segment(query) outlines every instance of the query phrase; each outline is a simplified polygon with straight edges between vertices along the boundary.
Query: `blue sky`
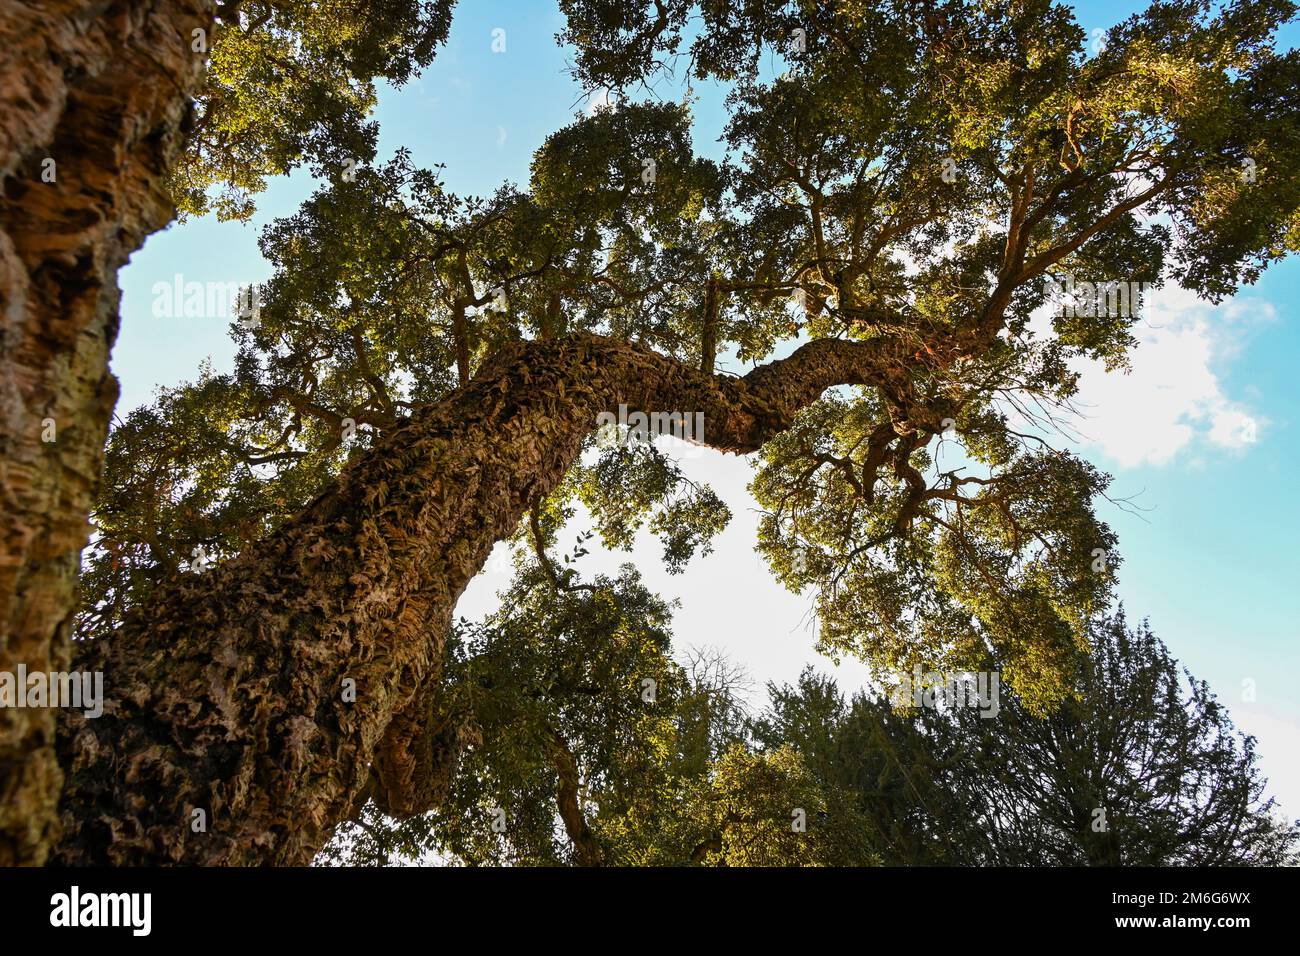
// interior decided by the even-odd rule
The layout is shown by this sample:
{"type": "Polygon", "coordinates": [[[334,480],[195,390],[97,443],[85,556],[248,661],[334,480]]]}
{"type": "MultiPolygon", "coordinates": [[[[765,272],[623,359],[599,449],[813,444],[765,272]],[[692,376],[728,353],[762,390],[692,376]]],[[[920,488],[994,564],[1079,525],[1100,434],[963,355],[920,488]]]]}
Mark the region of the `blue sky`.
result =
{"type": "MultiPolygon", "coordinates": [[[[1083,440],[1076,450],[1113,475],[1112,497],[1134,499],[1139,515],[1104,504],[1102,513],[1120,535],[1120,592],[1131,617],[1146,617],[1177,658],[1214,688],[1241,728],[1258,736],[1265,772],[1288,815],[1300,815],[1300,698],[1291,682],[1300,682],[1300,567],[1294,475],[1300,474],[1300,262],[1292,260],[1270,270],[1259,284],[1214,308],[1172,288],[1158,294],[1138,331],[1141,342],[1129,376],[1085,373],[1083,440]],[[1254,700],[1242,689],[1253,680],[1254,700]]],[[[444,180],[458,194],[488,194],[504,181],[526,184],[531,153],[547,136],[585,110],[587,102],[565,71],[565,54],[553,42],[563,20],[550,0],[476,0],[458,7],[448,45],[424,74],[400,90],[385,90],[379,103],[380,161],[404,144],[419,164],[446,164],[444,180]],[[505,29],[505,53],[492,52],[492,30],[505,29]]],[[[758,687],[767,680],[793,680],[805,661],[833,666],[813,652],[810,600],[779,589],[752,548],[757,518],[745,487],[753,472],[748,461],[704,451],[683,462],[691,478],[712,482],[736,516],[713,553],[676,578],[661,572],[656,542],[639,542],[632,556],[655,589],[682,600],[675,627],[680,645],[715,645],[746,666],[758,687]]],[[[122,384],[119,414],[149,400],[155,387],[194,378],[201,360],[228,369],[233,352],[223,319],[153,316],[151,287],[180,273],[186,281],[249,283],[270,276],[255,243],[262,224],[293,212],[315,185],[300,173],[272,182],[251,226],[200,219],[156,233],[121,273],[123,323],[112,365],[122,384]]],[[[719,91],[705,88],[696,107],[696,148],[713,154],[723,121],[719,91]]],[[[467,593],[458,612],[473,617],[492,608],[494,590],[507,582],[503,562],[495,560],[467,593]]],[[[1084,28],[1108,27],[1141,6],[1128,3],[1085,3],[1075,6],[1084,28]]],[[[865,668],[847,661],[836,672],[846,688],[865,680],[865,668]]],[[[606,569],[629,557],[596,553],[583,570],[606,569]]],[[[1300,38],[1294,25],[1282,37],[1289,46],[1300,38]]],[[[679,90],[665,86],[663,96],[678,99],[679,90]]]]}

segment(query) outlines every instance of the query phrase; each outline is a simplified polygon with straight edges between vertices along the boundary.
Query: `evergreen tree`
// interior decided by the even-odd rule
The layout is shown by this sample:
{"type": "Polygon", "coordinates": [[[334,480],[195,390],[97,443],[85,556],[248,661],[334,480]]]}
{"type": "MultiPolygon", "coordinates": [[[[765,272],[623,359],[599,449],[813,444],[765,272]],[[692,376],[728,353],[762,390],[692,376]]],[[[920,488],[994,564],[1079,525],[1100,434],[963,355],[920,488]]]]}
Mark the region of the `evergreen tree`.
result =
{"type": "Polygon", "coordinates": [[[1050,715],[1040,716],[1013,694],[1002,694],[996,715],[968,706],[900,709],[888,694],[859,694],[846,704],[831,681],[806,670],[796,686],[771,687],[772,708],[756,722],[755,738],[766,748],[794,747],[806,756],[821,782],[853,792],[857,811],[867,819],[873,846],[886,862],[899,864],[1179,866],[1278,865],[1294,863],[1300,842],[1300,823],[1288,823],[1265,796],[1252,737],[1236,732],[1226,710],[1205,685],[1179,666],[1146,623],[1130,627],[1121,611],[1090,628],[1092,649],[1068,699],[1050,715]]]}

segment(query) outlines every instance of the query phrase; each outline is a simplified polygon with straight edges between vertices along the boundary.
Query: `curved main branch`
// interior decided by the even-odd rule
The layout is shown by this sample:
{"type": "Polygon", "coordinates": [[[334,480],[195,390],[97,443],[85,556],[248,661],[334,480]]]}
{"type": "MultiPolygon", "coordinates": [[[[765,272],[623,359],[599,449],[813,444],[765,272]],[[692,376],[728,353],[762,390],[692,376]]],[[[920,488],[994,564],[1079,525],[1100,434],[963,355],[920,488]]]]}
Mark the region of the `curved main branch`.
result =
{"type": "Polygon", "coordinates": [[[728,452],[751,452],[789,425],[797,412],[835,384],[870,384],[899,400],[908,390],[903,366],[889,342],[817,341],[740,379],[711,375],[630,343],[591,335],[516,344],[494,357],[469,384],[397,425],[370,451],[355,458],[332,488],[276,533],[209,572],[176,576],[111,636],[86,647],[80,667],[104,670],[107,700],[101,718],[65,717],[60,753],[69,773],[63,803],[64,839],[59,858],[67,863],[305,864],[368,793],[391,813],[415,813],[435,807],[446,789],[467,733],[441,706],[438,690],[445,638],[456,601],[499,540],[510,535],[533,502],[552,491],[577,458],[600,413],[618,408],[704,413],[704,443],[728,452]]]}

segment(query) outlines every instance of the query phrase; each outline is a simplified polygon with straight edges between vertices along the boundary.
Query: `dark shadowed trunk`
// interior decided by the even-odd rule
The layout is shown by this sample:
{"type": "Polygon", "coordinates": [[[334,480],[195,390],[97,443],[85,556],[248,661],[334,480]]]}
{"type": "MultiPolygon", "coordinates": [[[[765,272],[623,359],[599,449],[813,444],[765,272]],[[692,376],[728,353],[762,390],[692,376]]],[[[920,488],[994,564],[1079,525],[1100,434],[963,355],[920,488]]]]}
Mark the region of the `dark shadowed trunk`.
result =
{"type": "MultiPolygon", "coordinates": [[[[191,50],[192,29],[211,27],[210,4],[204,0],[0,0],[0,582],[0,671],[66,669],[79,554],[88,539],[88,523],[117,385],[107,366],[118,325],[117,271],[148,234],[172,218],[166,180],[182,145],[182,125],[201,76],[202,58],[191,50]]],[[[55,713],[47,708],[2,708],[0,712],[0,865],[43,862],[57,834],[57,801],[62,778],[53,752],[55,713]]]]}
{"type": "Polygon", "coordinates": [[[88,647],[78,666],[105,671],[106,714],[93,720],[68,711],[61,747],[68,778],[63,808],[64,840],[58,859],[68,863],[305,864],[367,795],[388,811],[402,816],[436,807],[445,792],[467,732],[437,694],[445,637],[456,601],[498,540],[511,534],[530,504],[553,489],[573,463],[600,412],[618,407],[703,411],[707,443],[725,451],[752,452],[830,384],[890,380],[887,344],[821,341],[739,379],[708,374],[628,343],[590,335],[512,345],[445,401],[419,410],[346,468],[337,485],[276,534],[206,573],[181,574],[110,637],[88,647]]]}

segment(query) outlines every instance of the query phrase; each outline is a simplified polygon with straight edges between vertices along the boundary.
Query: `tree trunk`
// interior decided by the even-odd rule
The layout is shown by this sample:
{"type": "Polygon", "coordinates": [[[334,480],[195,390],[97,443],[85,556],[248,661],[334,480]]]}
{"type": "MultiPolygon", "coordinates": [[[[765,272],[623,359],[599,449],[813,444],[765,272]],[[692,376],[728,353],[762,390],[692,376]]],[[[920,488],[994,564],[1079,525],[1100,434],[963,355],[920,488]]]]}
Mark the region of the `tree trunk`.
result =
{"type": "Polygon", "coordinates": [[[713,373],[716,361],[718,324],[720,305],[720,291],[718,279],[714,277],[708,281],[703,311],[701,339],[700,370],[708,375],[713,373]]]}
{"type": "Polygon", "coordinates": [[[204,574],[180,574],[112,635],[87,647],[81,668],[104,670],[106,713],[96,720],[66,711],[61,745],[68,781],[62,806],[65,835],[58,859],[67,863],[305,864],[368,793],[386,810],[401,815],[433,809],[444,794],[466,733],[439,698],[438,683],[447,628],[457,599],[499,539],[510,535],[531,503],[552,491],[575,460],[599,413],[626,405],[645,410],[685,409],[704,412],[708,445],[746,453],[789,424],[794,413],[834,383],[866,381],[883,345],[822,340],[741,379],[709,375],[630,343],[587,335],[511,345],[447,400],[419,410],[346,468],[337,485],[270,538],[204,574]]]}
{"type": "MultiPolygon", "coordinates": [[[[208,0],[0,0],[0,380],[0,671],[66,670],[79,554],[85,542],[109,419],[118,391],[107,361],[118,327],[117,270],[148,235],[173,217],[166,181],[182,145],[182,128],[192,93],[201,80],[202,57],[191,50],[191,30],[212,26],[208,0]]],[[[0,708],[0,865],[43,863],[57,835],[57,803],[62,778],[53,751],[55,715],[50,709],[0,708]]]]}

